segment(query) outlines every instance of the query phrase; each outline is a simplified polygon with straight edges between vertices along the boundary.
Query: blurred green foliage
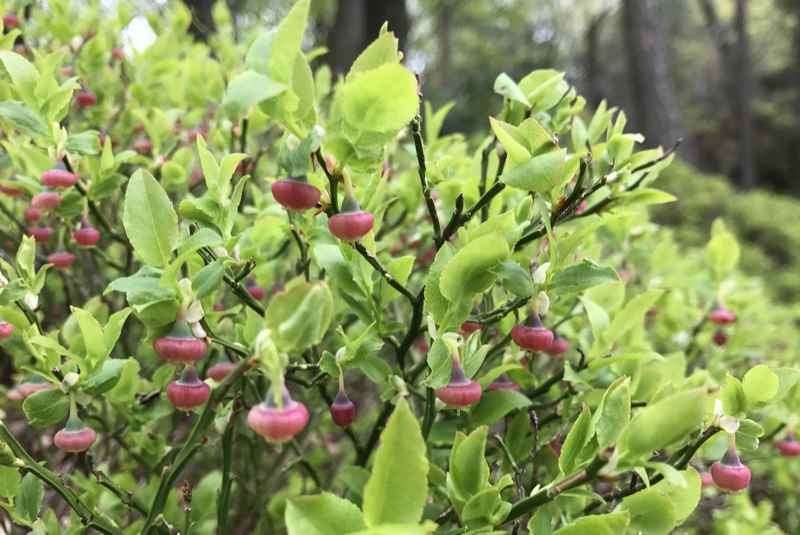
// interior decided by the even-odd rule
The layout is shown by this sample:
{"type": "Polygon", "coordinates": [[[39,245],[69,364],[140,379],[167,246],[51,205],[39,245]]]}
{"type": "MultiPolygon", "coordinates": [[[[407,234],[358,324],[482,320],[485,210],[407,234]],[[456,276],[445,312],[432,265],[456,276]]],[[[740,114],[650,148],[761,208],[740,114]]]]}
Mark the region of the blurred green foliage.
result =
{"type": "Polygon", "coordinates": [[[678,202],[655,207],[652,212],[657,221],[674,227],[679,241],[698,246],[708,240],[711,224],[718,217],[722,217],[739,238],[742,249],[741,267],[749,273],[762,276],[776,299],[786,302],[794,302],[800,297],[800,226],[797,219],[800,214],[800,201],[788,196],[775,194],[762,190],[737,192],[724,177],[700,173],[688,165],[677,161],[662,173],[660,184],[663,189],[678,197],[678,202]]]}

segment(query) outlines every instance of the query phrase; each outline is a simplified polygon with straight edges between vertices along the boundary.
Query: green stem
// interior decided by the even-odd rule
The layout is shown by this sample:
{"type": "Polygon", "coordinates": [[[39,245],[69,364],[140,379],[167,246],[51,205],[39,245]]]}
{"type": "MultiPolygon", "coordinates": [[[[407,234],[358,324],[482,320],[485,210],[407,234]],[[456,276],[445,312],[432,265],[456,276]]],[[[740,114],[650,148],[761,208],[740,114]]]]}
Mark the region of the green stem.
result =
{"type": "Polygon", "coordinates": [[[413,305],[414,305],[416,298],[412,293],[395,279],[383,266],[378,259],[359,242],[355,242],[353,246],[361,255],[384,279],[391,286],[404,296],[413,305]]]}
{"type": "Polygon", "coordinates": [[[184,444],[177,453],[171,465],[164,470],[158,489],[141,530],[142,534],[147,535],[151,532],[157,517],[162,512],[172,486],[188,462],[203,444],[204,434],[214,419],[216,406],[221,402],[233,384],[239,380],[251,366],[250,359],[243,359],[213,392],[204,409],[184,444]]]}
{"type": "MultiPolygon", "coordinates": [[[[264,316],[265,310],[263,306],[255,300],[241,284],[226,274],[223,278],[224,283],[229,286],[235,295],[247,306],[256,312],[261,316],[264,316]]],[[[202,259],[205,265],[210,264],[216,260],[216,255],[209,248],[201,248],[198,252],[202,259]]],[[[193,227],[189,230],[193,234],[197,229],[193,227]]]]}
{"type": "Polygon", "coordinates": [[[224,431],[222,441],[222,479],[217,508],[218,530],[221,534],[227,532],[228,515],[229,511],[230,496],[232,485],[231,471],[233,456],[233,449],[238,411],[235,407],[224,431]]]}
{"type": "MultiPolygon", "coordinates": [[[[667,463],[679,470],[685,469],[698,450],[721,429],[715,426],[712,426],[705,430],[697,440],[680,450],[670,457],[667,463]]],[[[583,510],[586,515],[604,503],[620,500],[644,489],[645,485],[642,481],[622,491],[616,492],[603,496],[601,501],[597,501],[590,504],[583,510]]],[[[655,484],[663,479],[663,475],[659,474],[649,479],[649,485],[655,484]]]]}
{"type": "Polygon", "coordinates": [[[513,505],[511,510],[506,518],[505,522],[509,522],[531,512],[538,507],[551,501],[559,495],[572,489],[592,481],[600,470],[608,461],[598,455],[586,469],[580,470],[549,489],[519,501],[513,505]]]}
{"type": "Polygon", "coordinates": [[[18,300],[14,302],[18,308],[22,311],[25,316],[27,320],[31,325],[35,325],[40,333],[43,333],[42,328],[37,317],[33,311],[21,300],[18,300]]]}
{"type": "Polygon", "coordinates": [[[425,409],[422,427],[422,436],[426,442],[433,425],[435,417],[435,393],[433,388],[427,386],[426,390],[425,409]]]}
{"type": "Polygon", "coordinates": [[[317,149],[314,153],[315,158],[325,174],[329,183],[329,192],[331,205],[329,210],[334,214],[339,212],[337,196],[339,177],[330,173],[327,168],[327,166],[323,155],[321,149],[317,149]]]}
{"type": "Polygon", "coordinates": [[[429,184],[427,180],[426,160],[421,131],[420,119],[418,115],[411,123],[412,135],[414,142],[418,163],[418,171],[423,195],[428,212],[432,222],[434,238],[435,242],[439,243],[442,237],[440,224],[435,204],[432,198],[429,184]]]}

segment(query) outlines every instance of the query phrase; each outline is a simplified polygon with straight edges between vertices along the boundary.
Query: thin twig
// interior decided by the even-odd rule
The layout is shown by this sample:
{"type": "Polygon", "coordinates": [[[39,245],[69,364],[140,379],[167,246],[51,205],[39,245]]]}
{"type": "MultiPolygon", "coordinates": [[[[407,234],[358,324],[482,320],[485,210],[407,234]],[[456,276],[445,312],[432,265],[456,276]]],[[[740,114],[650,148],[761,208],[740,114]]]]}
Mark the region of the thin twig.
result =
{"type": "Polygon", "coordinates": [[[355,242],[353,246],[366,261],[385,279],[387,283],[403,295],[413,306],[417,297],[412,293],[395,279],[383,266],[378,259],[359,242],[355,242]]]}
{"type": "Polygon", "coordinates": [[[411,128],[417,157],[419,177],[423,195],[433,227],[434,241],[438,243],[441,241],[441,228],[435,204],[432,198],[429,184],[427,178],[427,171],[425,154],[421,131],[421,120],[418,115],[411,123],[411,128]]]}

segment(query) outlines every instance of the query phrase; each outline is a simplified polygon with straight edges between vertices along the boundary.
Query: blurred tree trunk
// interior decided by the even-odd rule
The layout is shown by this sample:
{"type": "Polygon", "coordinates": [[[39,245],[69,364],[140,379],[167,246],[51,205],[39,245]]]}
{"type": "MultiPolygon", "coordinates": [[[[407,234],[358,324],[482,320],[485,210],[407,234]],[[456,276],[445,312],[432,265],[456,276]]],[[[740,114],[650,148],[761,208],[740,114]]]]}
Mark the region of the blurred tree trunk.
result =
{"type": "Polygon", "coordinates": [[[398,37],[401,50],[405,48],[410,25],[410,21],[405,0],[339,0],[333,26],[327,32],[328,61],[334,73],[346,73],[352,63],[361,51],[376,37],[383,23],[388,21],[389,28],[398,37]]]}
{"type": "Polygon", "coordinates": [[[603,24],[609,12],[606,10],[593,17],[590,21],[586,33],[586,48],[584,53],[585,87],[585,93],[589,106],[596,107],[604,97],[605,91],[603,90],[602,77],[603,69],[599,55],[602,49],[600,41],[603,24]]]}
{"type": "Polygon", "coordinates": [[[366,4],[364,0],[339,0],[334,23],[328,32],[327,45],[329,52],[327,57],[330,66],[334,73],[346,73],[349,67],[360,51],[362,43],[365,39],[366,15],[366,4]]]}
{"type": "Polygon", "coordinates": [[[183,0],[183,2],[192,14],[192,18],[189,31],[196,41],[207,42],[210,35],[216,32],[216,28],[212,14],[213,6],[216,0],[183,0]]]}
{"type": "Polygon", "coordinates": [[[700,0],[701,9],[717,51],[722,72],[723,92],[727,98],[730,122],[736,129],[737,141],[735,179],[739,186],[745,188],[755,187],[758,182],[755,170],[752,103],[754,90],[754,82],[750,52],[750,44],[748,30],[748,0],[736,0],[735,11],[732,32],[719,18],[714,0],[700,0]]]}
{"type": "Polygon", "coordinates": [[[757,185],[757,180],[754,160],[752,103],[754,86],[748,30],[748,0],[736,0],[735,25],[736,38],[735,57],[733,62],[730,66],[730,76],[738,77],[738,83],[733,84],[735,89],[734,100],[738,126],[738,142],[739,146],[738,155],[738,174],[739,184],[745,188],[751,188],[757,185]]]}
{"type": "Polygon", "coordinates": [[[797,116],[800,117],[800,2],[794,2],[795,15],[794,46],[794,60],[793,64],[794,72],[794,85],[796,93],[795,98],[797,116]]]}
{"type": "Polygon", "coordinates": [[[436,20],[438,53],[438,57],[436,67],[436,74],[440,80],[446,81],[449,74],[451,61],[451,20],[452,10],[449,2],[445,1],[440,4],[436,13],[436,20]]]}
{"type": "Polygon", "coordinates": [[[666,148],[672,146],[684,133],[681,114],[668,69],[667,54],[662,23],[658,15],[655,0],[623,0],[623,30],[627,59],[627,68],[631,95],[634,124],[645,136],[650,144],[657,144],[666,148]]]}

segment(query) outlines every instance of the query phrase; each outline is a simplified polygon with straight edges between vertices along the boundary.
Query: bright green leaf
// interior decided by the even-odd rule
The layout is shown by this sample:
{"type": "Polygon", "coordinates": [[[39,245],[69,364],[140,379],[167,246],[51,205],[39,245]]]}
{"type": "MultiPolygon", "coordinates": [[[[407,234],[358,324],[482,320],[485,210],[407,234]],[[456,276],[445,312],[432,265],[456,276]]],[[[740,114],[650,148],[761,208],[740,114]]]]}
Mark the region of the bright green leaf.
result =
{"type": "Polygon", "coordinates": [[[158,182],[146,171],[139,169],[130,179],[125,197],[123,224],[127,234],[138,256],[148,265],[162,267],[168,264],[178,237],[177,215],[166,193],[158,182]]]}
{"type": "Polygon", "coordinates": [[[426,458],[426,446],[422,436],[418,421],[405,400],[401,399],[398,403],[385,428],[381,435],[380,444],[376,454],[371,476],[364,489],[363,509],[367,525],[374,526],[390,523],[417,523],[421,517],[427,498],[427,484],[428,462],[426,458]]]}

